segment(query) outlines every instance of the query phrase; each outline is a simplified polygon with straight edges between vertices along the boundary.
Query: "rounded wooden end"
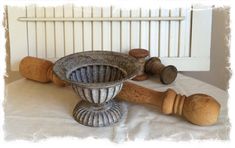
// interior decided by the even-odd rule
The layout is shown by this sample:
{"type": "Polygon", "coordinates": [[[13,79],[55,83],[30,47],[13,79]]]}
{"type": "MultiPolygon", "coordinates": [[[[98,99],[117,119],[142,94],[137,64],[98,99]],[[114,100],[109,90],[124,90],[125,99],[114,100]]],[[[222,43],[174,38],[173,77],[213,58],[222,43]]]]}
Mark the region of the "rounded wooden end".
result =
{"type": "Polygon", "coordinates": [[[220,105],[213,97],[203,94],[196,94],[189,96],[186,100],[185,98],[183,109],[183,116],[189,121],[194,124],[202,126],[209,125],[216,123],[219,115],[220,109],[220,105]]]}
{"type": "Polygon", "coordinates": [[[176,79],[178,71],[177,70],[175,66],[171,65],[165,67],[164,68],[161,72],[160,75],[160,81],[164,84],[170,84],[176,79]]]}
{"type": "Polygon", "coordinates": [[[47,72],[49,68],[53,66],[53,63],[50,61],[34,57],[29,56],[25,56],[21,61],[19,65],[19,71],[22,76],[31,80],[32,80],[45,83],[50,81],[50,79],[51,78],[47,77],[47,72]]]}

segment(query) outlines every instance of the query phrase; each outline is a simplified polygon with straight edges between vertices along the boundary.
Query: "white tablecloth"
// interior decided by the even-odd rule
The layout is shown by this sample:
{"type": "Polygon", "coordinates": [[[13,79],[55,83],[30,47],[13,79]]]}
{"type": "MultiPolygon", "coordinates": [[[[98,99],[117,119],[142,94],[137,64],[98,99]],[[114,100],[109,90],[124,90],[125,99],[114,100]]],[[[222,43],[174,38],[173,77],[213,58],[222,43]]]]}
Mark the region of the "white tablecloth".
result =
{"type": "Polygon", "coordinates": [[[50,137],[58,137],[71,136],[81,138],[91,137],[100,138],[106,138],[116,142],[141,139],[148,140],[157,139],[172,140],[176,141],[180,140],[201,139],[219,139],[225,140],[229,139],[229,131],[230,125],[227,114],[227,103],[228,95],[225,91],[195,79],[179,74],[176,80],[173,84],[167,85],[160,84],[159,80],[155,78],[140,82],[134,82],[146,87],[160,91],[164,91],[168,88],[172,88],[181,94],[190,95],[194,93],[205,93],[216,98],[221,105],[221,112],[217,123],[211,126],[201,127],[190,123],[179,117],[173,116],[167,116],[162,114],[155,108],[147,106],[135,104],[131,104],[126,102],[121,102],[124,112],[124,114],[120,122],[114,125],[109,127],[95,128],[83,126],[75,121],[72,116],[73,109],[79,100],[78,98],[70,87],[63,88],[55,86],[51,83],[47,84],[43,84],[24,79],[21,79],[11,83],[6,86],[6,96],[4,104],[5,116],[4,131],[6,140],[14,140],[18,139],[29,140],[39,140],[50,137]]]}

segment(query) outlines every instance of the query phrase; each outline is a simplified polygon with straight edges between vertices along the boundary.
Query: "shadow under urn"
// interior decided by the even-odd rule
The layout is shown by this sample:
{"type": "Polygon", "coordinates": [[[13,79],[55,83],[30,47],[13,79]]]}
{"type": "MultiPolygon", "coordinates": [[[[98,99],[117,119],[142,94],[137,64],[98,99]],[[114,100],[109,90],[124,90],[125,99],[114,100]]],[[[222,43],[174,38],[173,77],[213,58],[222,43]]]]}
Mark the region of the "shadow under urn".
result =
{"type": "Polygon", "coordinates": [[[140,68],[138,61],[134,58],[126,54],[108,51],[86,51],[72,54],[64,57],[56,61],[53,70],[56,75],[62,80],[66,82],[71,85],[74,91],[82,100],[75,107],[73,111],[73,116],[76,121],[86,126],[97,127],[101,127],[108,126],[119,121],[123,113],[119,103],[113,100],[117,94],[122,90],[123,82],[134,77],[138,72],[140,68]]]}

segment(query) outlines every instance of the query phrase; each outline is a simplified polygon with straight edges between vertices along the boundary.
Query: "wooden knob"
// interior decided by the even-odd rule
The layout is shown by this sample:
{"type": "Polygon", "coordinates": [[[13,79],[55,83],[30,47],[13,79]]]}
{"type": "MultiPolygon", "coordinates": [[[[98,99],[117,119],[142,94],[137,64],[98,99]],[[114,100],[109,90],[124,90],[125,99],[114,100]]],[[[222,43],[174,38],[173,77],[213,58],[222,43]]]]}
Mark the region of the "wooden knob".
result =
{"type": "Polygon", "coordinates": [[[22,76],[31,80],[32,80],[44,83],[51,82],[51,81],[55,84],[59,86],[65,86],[66,84],[65,82],[61,80],[53,73],[52,68],[54,64],[50,61],[34,57],[28,56],[24,58],[23,58],[20,63],[19,66],[19,71],[22,76]]]}
{"type": "Polygon", "coordinates": [[[138,81],[142,81],[148,79],[148,75],[145,72],[144,68],[145,62],[145,58],[149,56],[149,51],[144,49],[139,48],[137,49],[132,49],[129,51],[129,55],[137,59],[141,66],[141,70],[140,68],[139,72],[132,80],[138,81]]]}
{"type": "Polygon", "coordinates": [[[146,61],[145,68],[146,73],[151,74],[156,74],[160,76],[160,81],[164,84],[169,84],[171,83],[176,79],[178,71],[177,70],[175,66],[171,65],[166,66],[162,64],[160,59],[156,57],[153,57],[151,58],[146,61]]]}
{"type": "Polygon", "coordinates": [[[188,121],[194,124],[202,126],[209,125],[216,123],[220,110],[220,105],[213,97],[203,94],[195,94],[188,97],[184,95],[177,94],[174,90],[170,89],[164,92],[160,92],[156,91],[137,85],[130,82],[125,82],[121,91],[117,96],[116,98],[130,102],[144,104],[149,104],[157,107],[160,108],[162,113],[167,114],[175,114],[183,117],[188,121]]]}

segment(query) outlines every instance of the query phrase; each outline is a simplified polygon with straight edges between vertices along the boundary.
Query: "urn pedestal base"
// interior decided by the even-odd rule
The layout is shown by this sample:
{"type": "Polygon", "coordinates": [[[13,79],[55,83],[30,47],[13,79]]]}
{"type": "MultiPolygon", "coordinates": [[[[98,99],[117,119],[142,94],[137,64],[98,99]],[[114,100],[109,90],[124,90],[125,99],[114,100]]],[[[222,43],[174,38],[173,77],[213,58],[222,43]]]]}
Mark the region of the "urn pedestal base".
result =
{"type": "Polygon", "coordinates": [[[111,125],[119,121],[122,115],[121,107],[120,107],[119,103],[114,100],[111,100],[102,104],[96,104],[87,102],[82,100],[76,105],[73,111],[73,116],[76,121],[81,124],[86,126],[95,127],[102,127],[111,125]]]}

